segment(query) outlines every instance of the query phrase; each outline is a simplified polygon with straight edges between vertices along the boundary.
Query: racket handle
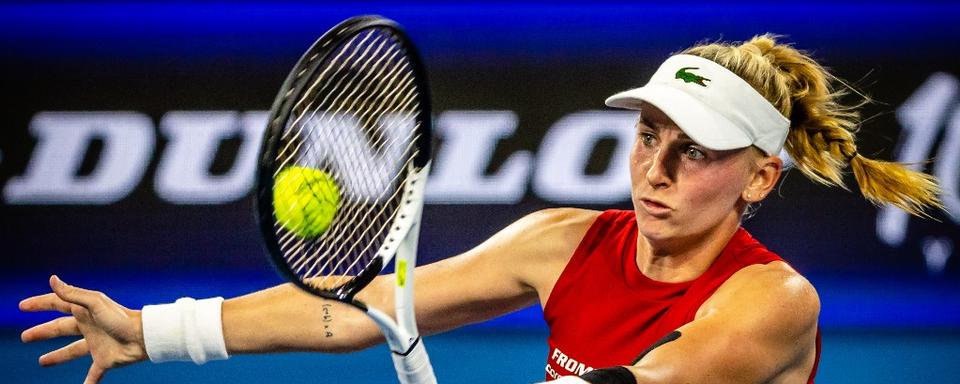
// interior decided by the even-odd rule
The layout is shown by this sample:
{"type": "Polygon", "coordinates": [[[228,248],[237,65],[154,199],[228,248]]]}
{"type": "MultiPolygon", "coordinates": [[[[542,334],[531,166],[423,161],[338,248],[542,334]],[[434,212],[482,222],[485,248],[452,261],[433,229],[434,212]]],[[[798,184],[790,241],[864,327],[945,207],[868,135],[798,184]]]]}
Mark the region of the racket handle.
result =
{"type": "Polygon", "coordinates": [[[400,384],[436,384],[437,382],[422,339],[418,337],[413,346],[405,356],[394,352],[392,356],[394,364],[399,380],[400,384]]]}

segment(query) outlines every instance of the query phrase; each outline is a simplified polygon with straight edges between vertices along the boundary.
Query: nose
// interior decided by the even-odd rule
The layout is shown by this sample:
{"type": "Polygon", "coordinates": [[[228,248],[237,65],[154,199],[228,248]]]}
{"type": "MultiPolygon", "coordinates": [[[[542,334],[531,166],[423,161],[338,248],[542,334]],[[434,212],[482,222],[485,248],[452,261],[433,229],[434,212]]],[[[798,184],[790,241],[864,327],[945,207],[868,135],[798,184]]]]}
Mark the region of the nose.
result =
{"type": "Polygon", "coordinates": [[[648,167],[645,174],[645,177],[650,186],[656,189],[662,189],[670,186],[672,182],[672,173],[670,168],[674,163],[669,156],[670,151],[661,146],[648,161],[648,167]]]}

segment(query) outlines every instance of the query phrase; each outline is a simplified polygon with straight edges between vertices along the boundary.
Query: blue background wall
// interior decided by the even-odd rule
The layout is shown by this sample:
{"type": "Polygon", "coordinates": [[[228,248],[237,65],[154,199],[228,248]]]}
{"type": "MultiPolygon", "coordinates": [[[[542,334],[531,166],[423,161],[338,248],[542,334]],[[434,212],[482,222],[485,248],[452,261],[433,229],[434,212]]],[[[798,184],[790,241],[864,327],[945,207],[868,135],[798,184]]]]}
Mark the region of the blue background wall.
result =
{"type": "MultiPolygon", "coordinates": [[[[19,345],[18,332],[53,315],[18,313],[16,303],[22,298],[45,291],[46,276],[56,272],[74,284],[102,290],[130,308],[184,297],[233,296],[280,283],[263,255],[248,198],[242,195],[214,203],[164,198],[158,174],[172,143],[160,126],[171,111],[260,111],[268,108],[286,72],[316,37],[339,20],[358,14],[380,13],[403,24],[421,49],[430,73],[436,114],[452,111],[510,111],[519,120],[513,133],[496,142],[483,174],[495,176],[515,153],[537,154],[558,120],[577,112],[603,109],[604,96],[642,83],[668,54],[703,40],[742,40],[766,31],[781,34],[879,101],[863,111],[870,118],[860,134],[861,152],[883,159],[902,159],[911,132],[932,137],[923,154],[925,170],[959,169],[949,132],[959,132],[957,80],[960,5],[929,3],[815,2],[782,6],[756,2],[615,3],[550,5],[537,2],[450,5],[420,1],[398,6],[386,3],[151,3],[0,3],[0,82],[6,101],[0,105],[0,188],[5,188],[0,213],[0,369],[12,373],[12,382],[81,381],[85,363],[40,370],[34,359],[57,344],[19,345]],[[142,162],[143,173],[127,192],[109,201],[67,201],[14,193],[13,185],[30,173],[43,140],[30,128],[44,111],[135,111],[153,121],[155,142],[142,162]],[[925,85],[944,86],[940,94],[923,93],[925,85]],[[929,97],[917,107],[907,102],[920,93],[929,97]],[[919,108],[922,120],[906,119],[919,108]]],[[[937,221],[908,218],[896,224],[903,238],[894,242],[884,231],[884,212],[863,201],[858,193],[819,187],[793,171],[745,227],[811,278],[823,300],[824,352],[820,382],[960,382],[960,275],[954,255],[960,236],[960,213],[934,213],[937,221]]],[[[531,382],[543,376],[545,330],[537,308],[428,340],[437,371],[444,382],[531,382]]],[[[296,382],[326,378],[334,382],[355,379],[382,382],[393,376],[383,347],[353,355],[246,356],[201,367],[183,364],[134,366],[109,374],[106,382],[173,382],[177,381],[296,382]]],[[[530,180],[516,201],[454,202],[441,196],[427,205],[420,254],[425,263],[464,251],[523,214],[545,207],[574,205],[597,209],[630,207],[628,198],[606,201],[546,196],[530,180]]],[[[210,173],[223,174],[233,167],[244,137],[230,137],[222,141],[210,173]]],[[[586,173],[603,173],[613,151],[610,137],[593,146],[586,173]]],[[[75,173],[78,178],[96,173],[105,144],[92,141],[75,173]]],[[[528,180],[551,165],[532,163],[528,180]]],[[[945,186],[955,197],[959,186],[954,175],[945,186]]]]}

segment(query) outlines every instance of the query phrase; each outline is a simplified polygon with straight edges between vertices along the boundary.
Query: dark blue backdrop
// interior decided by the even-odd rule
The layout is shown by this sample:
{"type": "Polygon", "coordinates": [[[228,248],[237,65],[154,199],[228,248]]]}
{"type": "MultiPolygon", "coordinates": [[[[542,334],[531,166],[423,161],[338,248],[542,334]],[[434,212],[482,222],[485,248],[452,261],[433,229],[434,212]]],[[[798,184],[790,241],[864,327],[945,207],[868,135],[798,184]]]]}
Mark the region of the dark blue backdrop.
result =
{"type": "MultiPolygon", "coordinates": [[[[175,140],[165,128],[170,115],[181,112],[260,111],[267,109],[288,69],[319,34],[346,17],[374,12],[395,19],[407,28],[423,53],[431,76],[436,116],[455,111],[506,111],[515,118],[513,130],[493,141],[479,171],[485,178],[502,174],[513,158],[529,157],[519,196],[512,201],[438,196],[426,208],[420,255],[426,263],[466,250],[521,215],[543,207],[574,205],[596,208],[629,208],[629,199],[596,200],[551,196],[538,187],[537,176],[557,171],[536,159],[560,120],[577,112],[603,110],[603,97],[641,83],[667,55],[702,40],[742,40],[763,32],[774,32],[812,53],[839,75],[879,100],[864,110],[869,119],[860,134],[862,152],[883,159],[906,159],[907,147],[932,160],[919,167],[948,176],[946,189],[956,201],[959,140],[958,98],[960,5],[931,3],[816,2],[786,5],[752,2],[719,4],[693,1],[681,3],[603,3],[554,5],[536,2],[453,5],[429,2],[387,3],[141,3],[0,3],[0,77],[5,98],[0,107],[0,186],[3,190],[1,209],[0,328],[19,329],[50,316],[19,314],[14,304],[23,297],[44,291],[47,274],[58,273],[69,281],[105,291],[131,307],[188,296],[237,295],[279,283],[263,255],[245,188],[236,187],[237,197],[213,202],[164,195],[163,167],[170,159],[175,140]],[[57,171],[40,157],[42,144],[53,141],[39,132],[43,115],[94,110],[109,119],[130,111],[145,117],[150,144],[137,164],[142,173],[112,200],[99,195],[77,201],[16,187],[34,173],[57,171]]],[[[793,171],[745,227],[812,279],[823,299],[822,325],[850,357],[883,334],[908,335],[884,347],[910,352],[909,346],[934,340],[928,332],[954,336],[960,328],[960,275],[954,255],[960,236],[960,210],[933,214],[938,221],[907,218],[873,207],[854,192],[819,187],[793,171]]],[[[239,164],[245,136],[230,133],[211,151],[210,175],[226,175],[239,164]]],[[[94,177],[104,166],[109,139],[96,137],[77,153],[77,168],[67,172],[77,180],[94,177]]],[[[543,332],[539,311],[533,309],[483,325],[485,331],[543,332]]],[[[592,144],[584,174],[604,173],[614,150],[615,138],[605,137],[592,144]]],[[[944,335],[937,353],[958,353],[957,337],[944,335]]],[[[439,150],[453,145],[449,136],[441,138],[439,150]]],[[[437,161],[461,161],[454,155],[437,161]]]]}

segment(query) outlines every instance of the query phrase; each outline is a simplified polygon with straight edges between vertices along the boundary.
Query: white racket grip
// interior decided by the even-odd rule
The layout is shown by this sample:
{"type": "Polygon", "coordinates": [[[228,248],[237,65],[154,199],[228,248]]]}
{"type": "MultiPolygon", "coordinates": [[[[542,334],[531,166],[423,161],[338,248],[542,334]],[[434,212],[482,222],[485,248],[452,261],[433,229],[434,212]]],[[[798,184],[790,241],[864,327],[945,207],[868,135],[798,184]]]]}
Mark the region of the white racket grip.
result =
{"type": "Polygon", "coordinates": [[[400,384],[436,384],[437,382],[422,339],[418,339],[412,348],[405,356],[394,352],[392,356],[399,380],[400,384]]]}

